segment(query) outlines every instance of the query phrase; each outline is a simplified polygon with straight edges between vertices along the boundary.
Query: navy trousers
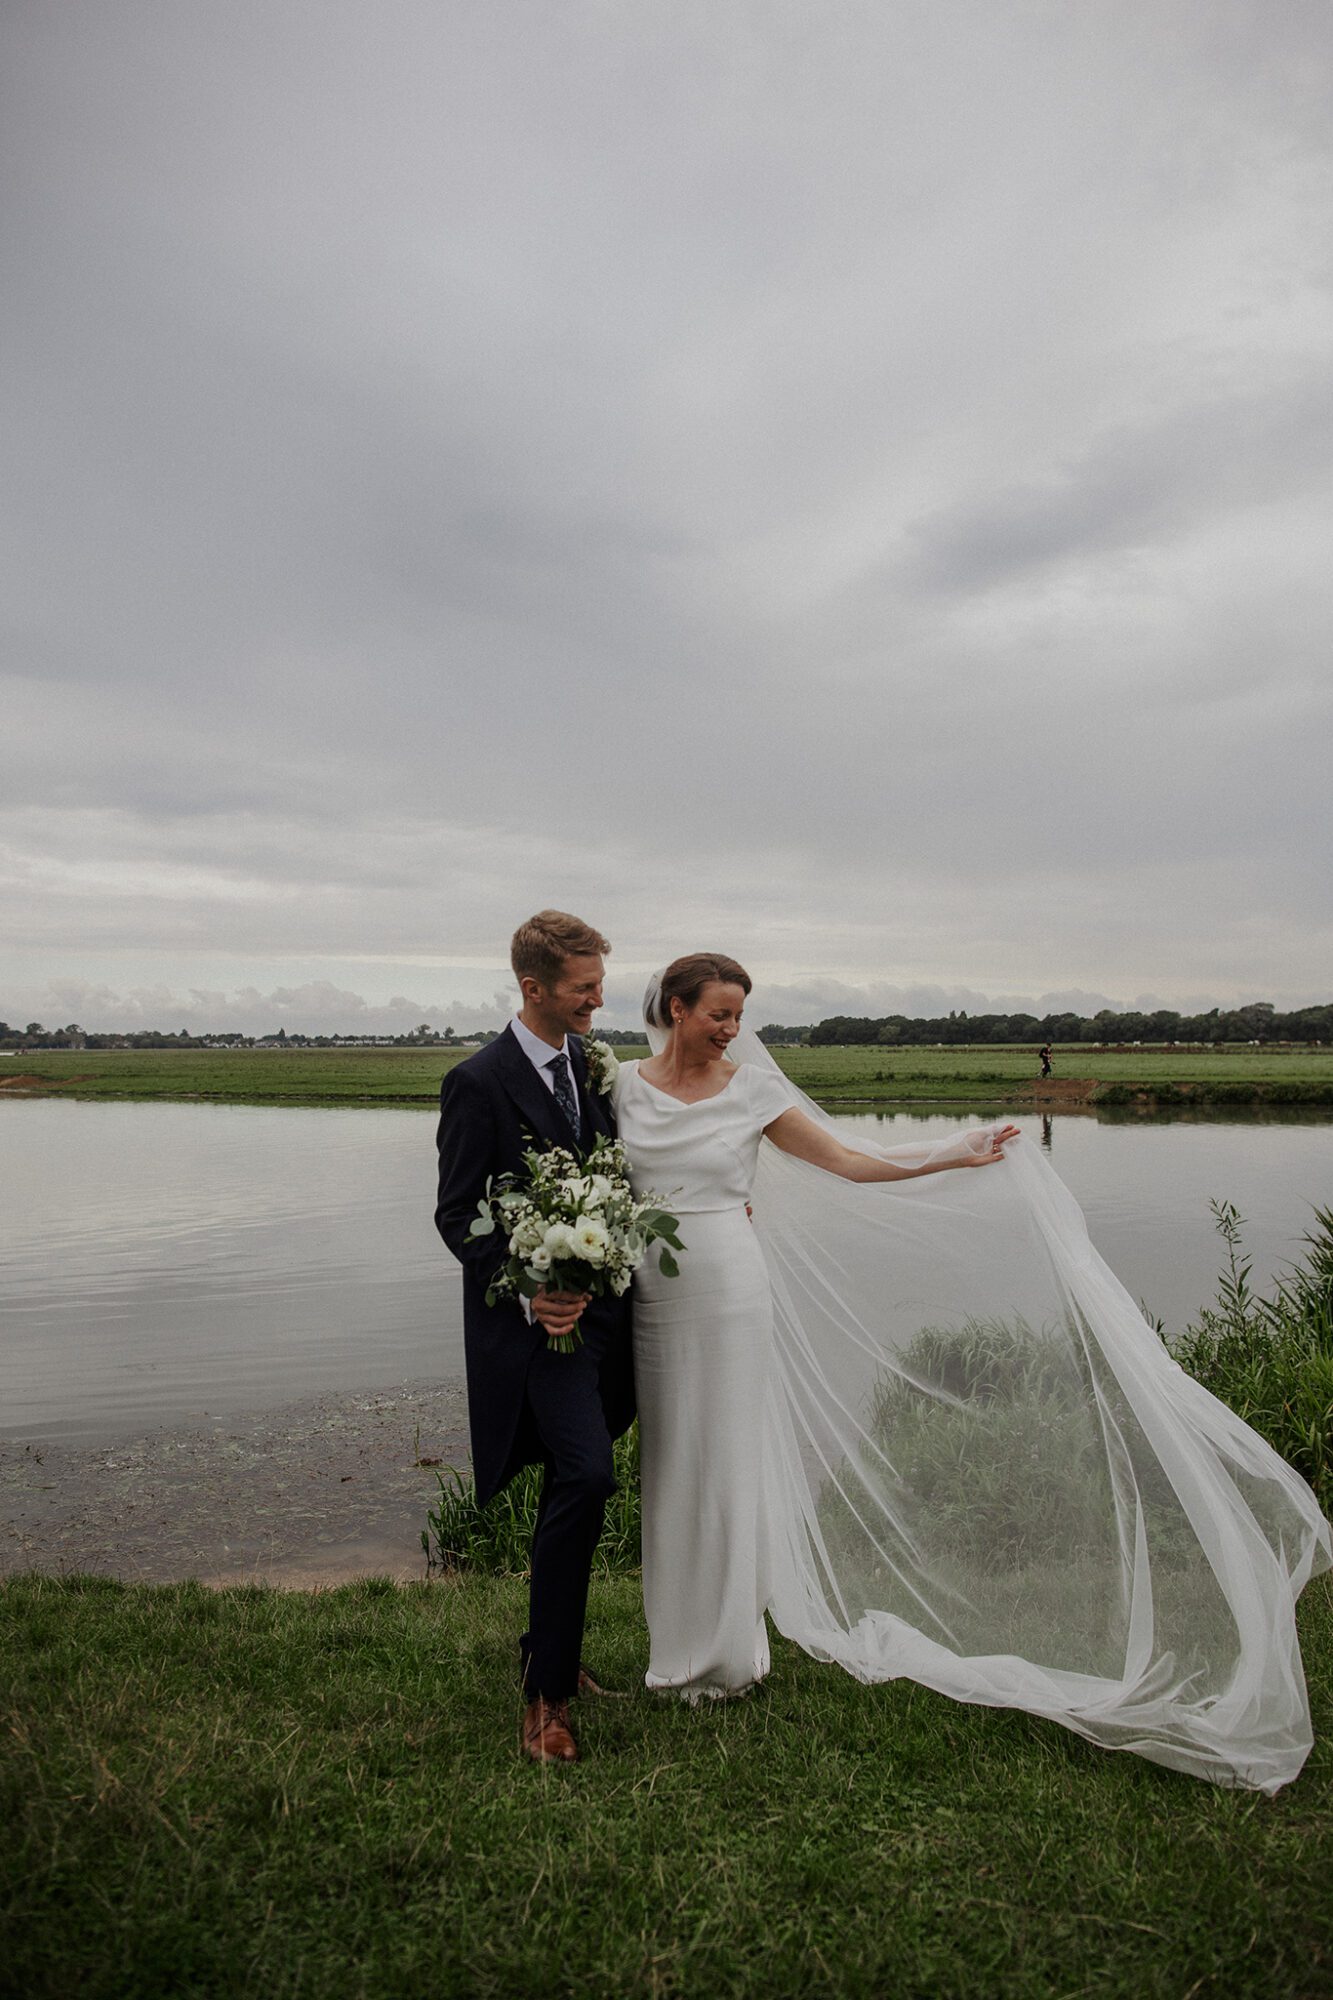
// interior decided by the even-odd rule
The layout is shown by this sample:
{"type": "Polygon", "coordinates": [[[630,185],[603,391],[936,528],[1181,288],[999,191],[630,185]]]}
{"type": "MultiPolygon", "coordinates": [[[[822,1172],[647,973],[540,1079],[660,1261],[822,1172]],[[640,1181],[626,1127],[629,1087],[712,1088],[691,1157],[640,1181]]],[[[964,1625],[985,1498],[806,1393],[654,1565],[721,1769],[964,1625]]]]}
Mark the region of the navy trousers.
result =
{"type": "Polygon", "coordinates": [[[527,1410],[542,1445],[543,1480],[531,1553],[529,1629],[520,1642],[522,1680],[528,1699],[564,1700],[576,1693],[591,1567],[602,1526],[606,1501],[616,1490],[611,1441],[597,1380],[605,1335],[591,1327],[585,1334],[585,1345],[567,1354],[544,1345],[533,1358],[527,1381],[527,1410]]]}

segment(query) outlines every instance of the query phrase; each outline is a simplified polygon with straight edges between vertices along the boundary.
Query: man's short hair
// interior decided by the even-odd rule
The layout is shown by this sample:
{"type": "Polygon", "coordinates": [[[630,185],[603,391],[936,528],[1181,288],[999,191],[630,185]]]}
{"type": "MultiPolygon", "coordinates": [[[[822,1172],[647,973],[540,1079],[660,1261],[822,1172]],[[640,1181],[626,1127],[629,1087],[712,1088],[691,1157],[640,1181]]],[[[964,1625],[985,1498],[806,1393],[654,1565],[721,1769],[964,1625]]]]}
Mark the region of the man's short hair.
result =
{"type": "Polygon", "coordinates": [[[520,983],[525,976],[531,976],[548,990],[558,982],[564,961],[571,956],[609,954],[611,947],[607,939],[579,918],[557,909],[542,910],[518,927],[511,940],[511,963],[515,977],[520,983]]]}

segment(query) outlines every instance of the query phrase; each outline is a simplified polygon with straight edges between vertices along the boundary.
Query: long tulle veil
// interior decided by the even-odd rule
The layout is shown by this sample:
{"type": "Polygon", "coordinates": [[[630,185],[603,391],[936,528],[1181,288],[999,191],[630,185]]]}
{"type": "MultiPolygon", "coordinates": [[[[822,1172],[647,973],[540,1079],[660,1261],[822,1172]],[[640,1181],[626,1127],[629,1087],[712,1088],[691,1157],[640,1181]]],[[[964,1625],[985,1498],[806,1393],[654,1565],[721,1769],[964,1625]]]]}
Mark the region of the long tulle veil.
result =
{"type": "MultiPolygon", "coordinates": [[[[761,1144],[753,1217],[773,1284],[776,1348],[765,1421],[763,1516],[768,1545],[767,1608],[782,1633],[868,1682],[905,1676],[962,1701],[1018,1708],[1053,1719],[1088,1738],[1212,1780],[1274,1792],[1298,1774],[1313,1740],[1293,1608],[1304,1583],[1333,1562],[1329,1525],[1305,1482],[1249,1427],[1180,1368],[1090,1242],[1080,1208],[1039,1150],[1020,1137],[1002,1165],[887,1184],[848,1183],[761,1144]]],[[[974,1143],[965,1136],[887,1149],[838,1130],[844,1144],[908,1164],[974,1143]]],[[[731,1059],[783,1074],[757,1035],[743,1029],[731,1059]]],[[[833,1121],[783,1076],[792,1104],[823,1125],[833,1121]]],[[[656,982],[644,1002],[653,1047],[665,1039],[653,1020],[656,982]]]]}

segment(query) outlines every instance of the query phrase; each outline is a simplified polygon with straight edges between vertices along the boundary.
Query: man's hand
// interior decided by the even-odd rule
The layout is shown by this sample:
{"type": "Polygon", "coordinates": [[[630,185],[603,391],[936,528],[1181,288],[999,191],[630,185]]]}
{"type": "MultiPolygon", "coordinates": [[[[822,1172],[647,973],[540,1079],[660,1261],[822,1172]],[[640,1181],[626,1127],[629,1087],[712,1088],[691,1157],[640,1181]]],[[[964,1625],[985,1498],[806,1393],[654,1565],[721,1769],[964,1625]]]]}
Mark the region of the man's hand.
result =
{"type": "Polygon", "coordinates": [[[549,1337],[559,1338],[568,1336],[575,1327],[583,1309],[589,1302],[591,1294],[552,1291],[543,1286],[531,1299],[532,1317],[541,1324],[549,1337]]]}

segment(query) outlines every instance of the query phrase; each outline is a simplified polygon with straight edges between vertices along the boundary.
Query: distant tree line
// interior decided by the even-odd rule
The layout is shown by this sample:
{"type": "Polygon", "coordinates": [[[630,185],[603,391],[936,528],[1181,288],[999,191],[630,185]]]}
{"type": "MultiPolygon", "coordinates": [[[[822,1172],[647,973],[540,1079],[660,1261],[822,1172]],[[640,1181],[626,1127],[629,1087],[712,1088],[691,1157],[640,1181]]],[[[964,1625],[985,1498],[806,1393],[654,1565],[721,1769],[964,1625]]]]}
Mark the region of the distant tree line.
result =
{"type": "Polygon", "coordinates": [[[90,1032],[75,1024],[49,1029],[34,1021],[21,1029],[0,1020],[0,1047],[44,1049],[143,1049],[164,1048],[347,1047],[364,1046],[409,1047],[437,1046],[445,1048],[476,1045],[494,1039],[496,1030],[459,1038],[450,1026],[439,1032],[425,1023],[410,1032],[394,1035],[366,1033],[342,1035],[311,1035],[279,1029],[261,1037],[227,1031],[193,1034],[183,1029],[175,1033],[153,1030],[90,1032]]]}
{"type": "MultiPolygon", "coordinates": [[[[1037,1016],[1027,1013],[969,1015],[966,1010],[951,1011],[947,1017],[834,1017],[799,1026],[768,1024],[759,1029],[759,1039],[769,1045],[844,1045],[915,1046],[1042,1043],[1132,1043],[1333,1042],[1333,1002],[1280,1013],[1272,1003],[1258,1002],[1234,1009],[1186,1015],[1168,1009],[1149,1012],[1102,1010],[1091,1018],[1068,1012],[1037,1016]]],[[[0,1047],[42,1049],[325,1047],[462,1047],[489,1044],[500,1031],[486,1030],[459,1037],[451,1026],[438,1031],[425,1024],[403,1034],[308,1035],[281,1029],[260,1037],[224,1032],[194,1035],[186,1031],[87,1032],[75,1022],[52,1030],[32,1021],[21,1029],[0,1020],[0,1047]]],[[[595,1036],[614,1046],[643,1045],[642,1029],[594,1029],[595,1036]]]]}
{"type": "Polygon", "coordinates": [[[892,1046],[1030,1043],[1210,1043],[1291,1041],[1329,1043],[1333,1038],[1333,1002],[1279,1014],[1272,1003],[1256,1002],[1231,1010],[1214,1009],[1191,1016],[1165,1009],[1150,1012],[1102,1010],[1090,1019],[1069,1011],[1038,1016],[1027,1013],[969,1015],[965,1010],[951,1011],[947,1017],[912,1018],[901,1015],[874,1018],[842,1016],[829,1017],[809,1029],[767,1027],[759,1032],[765,1041],[804,1041],[813,1046],[872,1044],[892,1046]]]}

